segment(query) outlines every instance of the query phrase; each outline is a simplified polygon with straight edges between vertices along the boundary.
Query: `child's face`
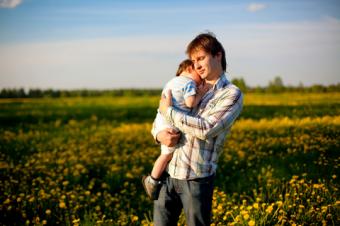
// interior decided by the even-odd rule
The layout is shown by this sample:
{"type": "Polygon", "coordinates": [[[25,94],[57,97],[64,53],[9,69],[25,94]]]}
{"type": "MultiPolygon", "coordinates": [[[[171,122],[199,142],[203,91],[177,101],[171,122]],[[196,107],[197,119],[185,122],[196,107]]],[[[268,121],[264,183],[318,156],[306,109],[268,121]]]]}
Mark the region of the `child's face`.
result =
{"type": "Polygon", "coordinates": [[[197,85],[198,87],[202,82],[202,80],[198,73],[192,68],[188,68],[188,72],[190,73],[191,77],[195,82],[197,85]]]}

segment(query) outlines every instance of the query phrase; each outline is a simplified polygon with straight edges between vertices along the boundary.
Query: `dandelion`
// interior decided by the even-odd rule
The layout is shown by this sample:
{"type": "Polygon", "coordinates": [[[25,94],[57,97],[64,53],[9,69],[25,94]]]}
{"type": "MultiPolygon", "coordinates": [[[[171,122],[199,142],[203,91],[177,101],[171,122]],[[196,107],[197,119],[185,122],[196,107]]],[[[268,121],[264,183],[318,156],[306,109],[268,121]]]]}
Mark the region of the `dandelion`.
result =
{"type": "Polygon", "coordinates": [[[246,220],[250,219],[249,218],[249,214],[248,213],[244,215],[243,214],[243,218],[246,220]]]}
{"type": "Polygon", "coordinates": [[[4,202],[4,204],[9,204],[10,203],[10,199],[8,197],[4,202]]]}
{"type": "Polygon", "coordinates": [[[266,211],[269,215],[273,210],[273,206],[271,205],[267,207],[266,211]]]}
{"type": "Polygon", "coordinates": [[[283,204],[283,202],[282,201],[278,201],[275,203],[279,206],[277,207],[281,207],[283,204]]]}
{"type": "Polygon", "coordinates": [[[51,210],[49,209],[48,209],[44,212],[48,215],[52,214],[51,213],[51,210]]]}
{"type": "Polygon", "coordinates": [[[132,218],[132,222],[137,222],[139,218],[137,217],[139,216],[133,216],[132,218]]]}
{"type": "Polygon", "coordinates": [[[61,209],[65,209],[66,207],[66,205],[64,201],[60,201],[62,202],[59,202],[59,206],[61,209]]]}
{"type": "Polygon", "coordinates": [[[78,224],[80,221],[79,217],[78,219],[75,219],[71,222],[74,224],[78,224]]]}
{"type": "Polygon", "coordinates": [[[95,208],[96,211],[100,211],[101,209],[101,208],[98,204],[95,208]]]}
{"type": "Polygon", "coordinates": [[[250,220],[248,223],[248,226],[255,226],[255,221],[254,220],[250,220]]]}

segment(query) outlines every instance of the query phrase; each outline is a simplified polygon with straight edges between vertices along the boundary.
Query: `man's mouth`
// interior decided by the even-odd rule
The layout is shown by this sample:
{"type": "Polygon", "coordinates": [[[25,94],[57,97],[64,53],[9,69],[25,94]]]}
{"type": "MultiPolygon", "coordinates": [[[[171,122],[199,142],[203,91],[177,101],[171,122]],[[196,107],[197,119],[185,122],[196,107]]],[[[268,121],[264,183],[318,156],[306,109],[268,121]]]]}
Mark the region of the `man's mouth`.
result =
{"type": "Polygon", "coordinates": [[[197,72],[200,74],[201,76],[204,72],[204,70],[201,70],[197,72]]]}

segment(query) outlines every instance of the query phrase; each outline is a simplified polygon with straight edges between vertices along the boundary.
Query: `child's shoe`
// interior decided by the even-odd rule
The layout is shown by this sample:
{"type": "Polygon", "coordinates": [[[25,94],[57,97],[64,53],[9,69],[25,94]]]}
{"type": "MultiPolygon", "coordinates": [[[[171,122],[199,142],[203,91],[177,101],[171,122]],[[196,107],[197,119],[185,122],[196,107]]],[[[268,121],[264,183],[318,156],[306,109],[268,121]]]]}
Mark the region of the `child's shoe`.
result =
{"type": "Polygon", "coordinates": [[[157,200],[158,198],[162,183],[161,181],[154,180],[150,175],[148,176],[143,176],[142,181],[144,188],[148,196],[151,200],[157,200]]]}

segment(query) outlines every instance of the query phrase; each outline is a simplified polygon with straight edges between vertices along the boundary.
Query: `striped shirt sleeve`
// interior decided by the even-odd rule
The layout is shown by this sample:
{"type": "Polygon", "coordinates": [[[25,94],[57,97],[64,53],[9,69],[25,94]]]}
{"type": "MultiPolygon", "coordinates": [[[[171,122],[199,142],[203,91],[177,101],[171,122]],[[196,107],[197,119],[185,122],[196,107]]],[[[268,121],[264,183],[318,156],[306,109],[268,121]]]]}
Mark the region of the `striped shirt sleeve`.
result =
{"type": "Polygon", "coordinates": [[[217,136],[223,130],[230,128],[232,124],[237,117],[240,113],[242,109],[243,99],[243,95],[239,89],[231,89],[219,98],[219,99],[209,112],[209,115],[205,117],[195,116],[191,116],[187,115],[175,110],[173,107],[169,107],[166,113],[166,119],[176,126],[178,129],[184,133],[189,134],[203,140],[213,137],[217,136]]]}
{"type": "Polygon", "coordinates": [[[190,96],[196,95],[196,85],[194,81],[189,81],[191,82],[188,82],[184,88],[184,92],[183,93],[184,99],[188,98],[190,96]]]}

